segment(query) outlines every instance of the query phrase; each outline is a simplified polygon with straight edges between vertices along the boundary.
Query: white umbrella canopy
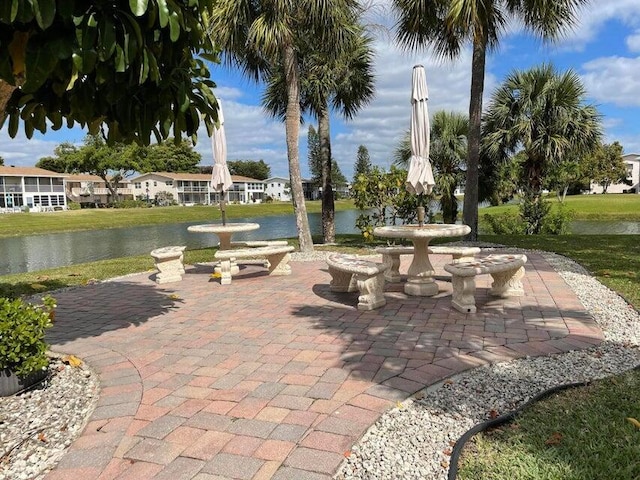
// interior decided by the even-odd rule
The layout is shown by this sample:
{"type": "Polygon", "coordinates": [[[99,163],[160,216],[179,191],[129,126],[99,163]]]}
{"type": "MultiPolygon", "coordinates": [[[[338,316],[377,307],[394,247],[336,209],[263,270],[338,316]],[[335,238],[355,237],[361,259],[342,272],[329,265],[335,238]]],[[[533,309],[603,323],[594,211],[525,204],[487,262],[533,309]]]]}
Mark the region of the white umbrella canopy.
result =
{"type": "Polygon", "coordinates": [[[214,128],[212,138],[212,147],[214,162],[212,172],[211,185],[213,189],[221,194],[220,201],[220,205],[222,216],[223,224],[226,224],[226,218],[224,206],[224,197],[225,191],[231,188],[233,184],[227,163],[227,151],[226,138],[224,128],[224,118],[221,104],[218,100],[218,113],[219,127],[214,128]]]}
{"type": "Polygon", "coordinates": [[[431,193],[435,183],[429,158],[430,138],[430,125],[427,105],[428,93],[425,70],[422,65],[413,66],[411,101],[412,108],[411,113],[410,141],[411,147],[411,154],[406,183],[406,187],[409,192],[417,194],[431,193]]]}

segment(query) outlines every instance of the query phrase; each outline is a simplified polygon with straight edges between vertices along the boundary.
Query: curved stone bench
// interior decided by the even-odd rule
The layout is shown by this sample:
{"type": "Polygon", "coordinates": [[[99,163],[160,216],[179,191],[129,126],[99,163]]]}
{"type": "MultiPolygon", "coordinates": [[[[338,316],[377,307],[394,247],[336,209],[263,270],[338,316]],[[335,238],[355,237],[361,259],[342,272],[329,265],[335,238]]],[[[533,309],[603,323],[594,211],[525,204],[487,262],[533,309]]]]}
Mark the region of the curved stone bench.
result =
{"type": "Polygon", "coordinates": [[[525,272],[524,265],[528,259],[525,254],[501,254],[489,256],[475,260],[449,264],[444,266],[445,270],[452,274],[452,281],[453,291],[452,306],[457,310],[463,313],[476,313],[475,296],[475,275],[490,274],[493,279],[492,287],[490,291],[491,295],[502,297],[523,296],[524,292],[521,280],[525,272]]]}
{"type": "Polygon", "coordinates": [[[241,258],[266,258],[268,265],[269,275],[290,275],[291,271],[291,267],[288,263],[290,259],[290,252],[294,252],[294,247],[286,245],[276,246],[265,246],[252,248],[223,250],[218,250],[213,256],[220,261],[221,285],[231,284],[231,267],[232,261],[241,258]]]}
{"type": "MultiPolygon", "coordinates": [[[[383,263],[389,265],[388,269],[385,273],[385,280],[391,283],[396,283],[401,281],[401,276],[399,271],[400,261],[400,255],[414,254],[414,246],[386,246],[384,247],[377,247],[375,251],[383,255],[383,263]]],[[[452,246],[429,246],[428,249],[429,254],[443,254],[452,255],[452,263],[456,263],[473,260],[474,256],[480,252],[480,247],[452,246]]]]}
{"type": "Polygon", "coordinates": [[[335,292],[347,292],[360,291],[357,308],[361,310],[370,310],[378,308],[387,304],[384,295],[384,272],[388,269],[388,265],[367,260],[354,255],[333,253],[326,257],[329,272],[332,277],[330,289],[335,292]]]}
{"type": "Polygon", "coordinates": [[[161,284],[179,281],[182,281],[182,276],[185,272],[183,262],[183,253],[187,246],[168,246],[155,249],[151,252],[151,256],[155,259],[155,267],[159,270],[155,277],[156,283],[161,284]]]}

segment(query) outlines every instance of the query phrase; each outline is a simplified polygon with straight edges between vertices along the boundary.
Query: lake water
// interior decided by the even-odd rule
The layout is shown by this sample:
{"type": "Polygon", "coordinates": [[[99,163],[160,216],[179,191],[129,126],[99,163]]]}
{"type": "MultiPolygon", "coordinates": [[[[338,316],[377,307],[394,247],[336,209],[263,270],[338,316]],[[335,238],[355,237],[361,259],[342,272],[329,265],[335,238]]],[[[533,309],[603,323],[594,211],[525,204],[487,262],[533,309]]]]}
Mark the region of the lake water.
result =
{"type": "MultiPolygon", "coordinates": [[[[186,231],[188,226],[200,224],[205,222],[182,223],[88,231],[72,232],[4,238],[0,238],[0,275],[33,271],[106,259],[147,254],[157,247],[172,245],[186,245],[188,249],[204,248],[217,245],[217,237],[212,234],[192,233],[186,231]]],[[[228,220],[234,223],[254,222],[260,224],[259,230],[235,234],[233,240],[260,240],[298,237],[294,215],[286,215],[228,220]]],[[[355,221],[359,213],[356,209],[335,212],[336,234],[360,233],[355,227],[355,221]]],[[[320,213],[312,213],[308,215],[312,235],[321,235],[322,230],[320,213]]]]}
{"type": "MultiPolygon", "coordinates": [[[[187,232],[187,226],[199,224],[204,222],[191,222],[80,232],[73,232],[17,237],[0,238],[0,275],[33,271],[106,259],[145,254],[160,246],[175,245],[186,245],[188,249],[209,247],[217,245],[217,238],[213,235],[187,232]]],[[[234,223],[247,222],[260,223],[260,230],[235,234],[233,240],[259,240],[297,237],[297,232],[294,215],[287,215],[229,220],[234,223]]],[[[578,234],[640,234],[640,222],[601,222],[577,221],[572,223],[572,232],[578,234]]],[[[359,213],[357,210],[336,211],[336,234],[360,233],[355,227],[355,221],[359,213]]],[[[321,214],[308,214],[312,235],[322,235],[321,214]]]]}

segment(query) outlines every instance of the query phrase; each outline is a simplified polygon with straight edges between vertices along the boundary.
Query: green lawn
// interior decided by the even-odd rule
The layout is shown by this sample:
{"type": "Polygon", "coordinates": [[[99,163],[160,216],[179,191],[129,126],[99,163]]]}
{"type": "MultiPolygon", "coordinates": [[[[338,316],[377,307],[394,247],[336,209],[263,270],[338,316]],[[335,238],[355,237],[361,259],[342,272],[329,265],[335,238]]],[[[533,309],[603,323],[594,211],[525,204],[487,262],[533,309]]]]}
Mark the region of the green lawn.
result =
{"type": "MultiPolygon", "coordinates": [[[[207,222],[220,221],[221,217],[219,206],[195,206],[191,207],[180,206],[125,209],[87,209],[50,213],[28,213],[0,215],[0,237],[31,235],[68,231],[91,230],[158,224],[202,221],[207,222]]],[[[282,202],[269,203],[244,205],[232,204],[226,205],[227,219],[294,214],[292,203],[282,202]]],[[[321,211],[321,201],[306,201],[307,211],[313,213],[321,211]]],[[[337,200],[336,210],[354,209],[352,200],[337,200]]]]}
{"type": "MultiPolygon", "coordinates": [[[[615,220],[640,221],[640,195],[636,194],[607,194],[605,195],[583,195],[567,196],[565,202],[568,208],[572,210],[575,214],[574,219],[579,220],[615,220]]],[[[517,212],[518,205],[502,205],[500,206],[483,208],[480,212],[481,216],[485,214],[498,214],[508,212],[517,212]]],[[[554,208],[559,204],[554,194],[548,198],[550,199],[554,208]]]]}
{"type": "Polygon", "coordinates": [[[499,428],[477,435],[464,448],[457,479],[462,480],[487,480],[500,479],[523,480],[640,480],[640,430],[630,419],[640,420],[640,370],[634,370],[614,377],[598,381],[588,386],[572,389],[557,393],[525,410],[513,421],[499,428]]]}

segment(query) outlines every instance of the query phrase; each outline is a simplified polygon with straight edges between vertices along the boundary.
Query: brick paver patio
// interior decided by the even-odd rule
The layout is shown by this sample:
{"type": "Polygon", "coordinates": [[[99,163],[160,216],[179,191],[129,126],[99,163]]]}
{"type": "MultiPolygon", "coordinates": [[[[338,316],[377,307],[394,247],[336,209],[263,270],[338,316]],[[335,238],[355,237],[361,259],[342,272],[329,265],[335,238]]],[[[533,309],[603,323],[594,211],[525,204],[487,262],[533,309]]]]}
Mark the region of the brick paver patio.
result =
{"type": "MultiPolygon", "coordinates": [[[[384,411],[424,387],[462,371],[487,363],[589,347],[602,341],[602,333],[570,289],[539,254],[530,254],[524,281],[526,296],[507,300],[489,298],[490,275],[478,277],[477,313],[465,315],[450,309],[451,285],[439,276],[440,294],[431,298],[407,297],[399,284],[387,284],[387,306],[367,313],[356,310],[357,293],[331,293],[325,262],[293,262],[291,276],[266,277],[260,267],[247,265],[229,286],[210,278],[210,267],[191,267],[182,282],[157,286],[149,273],[57,293],[58,315],[48,337],[54,350],[78,355],[97,371],[102,385],[98,404],[85,430],[46,479],[160,479],[183,480],[244,479],[313,480],[330,478],[351,447],[384,411]]],[[[437,273],[444,276],[442,266],[450,257],[432,256],[437,273]]]]}

